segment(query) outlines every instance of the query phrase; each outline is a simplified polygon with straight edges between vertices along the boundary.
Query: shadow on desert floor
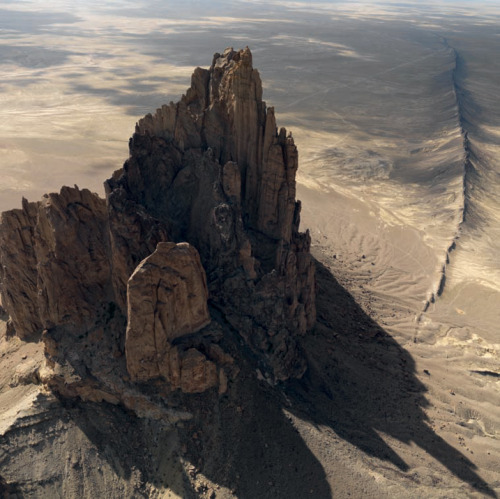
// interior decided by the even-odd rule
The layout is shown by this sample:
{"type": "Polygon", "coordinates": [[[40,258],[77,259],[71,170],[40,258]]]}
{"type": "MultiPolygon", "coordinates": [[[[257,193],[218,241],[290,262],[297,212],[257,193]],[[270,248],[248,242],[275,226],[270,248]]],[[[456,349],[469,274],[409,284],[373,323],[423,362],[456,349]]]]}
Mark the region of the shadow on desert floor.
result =
{"type": "Polygon", "coordinates": [[[318,261],[317,266],[318,296],[317,301],[318,323],[314,333],[303,340],[310,368],[302,380],[291,383],[286,393],[297,402],[298,414],[316,424],[328,426],[340,437],[354,445],[368,455],[393,464],[402,472],[411,472],[410,467],[378,434],[385,434],[405,444],[414,443],[458,478],[483,494],[497,498],[495,491],[475,472],[476,466],[468,458],[437,435],[431,427],[424,410],[428,403],[424,396],[426,389],[416,376],[414,359],[400,345],[377,324],[368,317],[352,297],[336,280],[327,268],[318,261]]]}
{"type": "MultiPolygon", "coordinates": [[[[214,390],[194,396],[178,395],[168,402],[188,410],[194,417],[181,423],[174,428],[156,421],[139,418],[117,405],[84,403],[77,401],[64,403],[66,425],[76,427],[85,437],[86,455],[95,454],[109,472],[109,480],[118,487],[130,487],[145,494],[155,491],[171,491],[181,497],[301,498],[308,497],[326,498],[338,496],[327,475],[337,473],[338,456],[332,453],[330,463],[323,462],[304,439],[289,413],[312,426],[331,428],[337,436],[354,446],[371,459],[377,459],[381,469],[390,469],[401,487],[407,479],[418,487],[419,479],[400,452],[391,447],[380,435],[386,435],[404,444],[415,443],[431,478],[439,463],[466,484],[486,496],[497,497],[494,490],[477,474],[475,464],[435,433],[424,411],[427,404],[424,385],[416,378],[414,359],[394,339],[366,315],[350,294],[341,287],[326,267],[317,263],[318,291],[317,296],[318,322],[315,331],[303,338],[302,346],[308,359],[309,369],[303,378],[274,388],[255,376],[258,361],[235,330],[226,332],[220,342],[223,349],[238,359],[239,374],[230,384],[228,392],[221,396],[214,390]]],[[[91,473],[96,481],[104,481],[93,464],[91,473]]],[[[344,484],[347,494],[350,485],[344,484]]]]}

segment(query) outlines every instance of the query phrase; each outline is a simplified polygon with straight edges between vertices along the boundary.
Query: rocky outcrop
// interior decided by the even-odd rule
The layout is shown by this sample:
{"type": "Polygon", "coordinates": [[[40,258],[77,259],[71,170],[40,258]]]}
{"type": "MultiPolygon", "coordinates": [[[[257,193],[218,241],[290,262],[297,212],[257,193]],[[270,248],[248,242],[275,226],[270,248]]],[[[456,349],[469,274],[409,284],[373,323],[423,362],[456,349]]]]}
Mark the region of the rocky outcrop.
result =
{"type": "Polygon", "coordinates": [[[23,208],[2,213],[0,229],[0,271],[2,287],[2,302],[3,306],[10,316],[10,321],[20,338],[26,339],[42,330],[42,326],[38,309],[37,276],[37,264],[35,252],[34,237],[38,208],[38,203],[30,203],[23,198],[23,208]]]}
{"type": "Polygon", "coordinates": [[[128,371],[132,379],[144,381],[161,376],[175,385],[179,385],[179,354],[172,344],[173,340],[199,330],[211,322],[207,302],[208,294],[205,275],[197,250],[185,242],[178,244],[165,242],[158,244],[156,251],[140,263],[128,281],[128,320],[125,346],[128,371]]]}
{"type": "MultiPolygon", "coordinates": [[[[314,291],[314,272],[309,253],[310,235],[299,233],[300,204],[295,201],[295,176],[298,164],[297,150],[291,136],[283,129],[277,131],[273,108],[267,108],[262,99],[262,86],[258,72],[252,66],[252,56],[248,49],[237,51],[228,48],[223,54],[216,54],[209,70],[197,68],[192,77],[191,86],[179,103],[166,105],[140,121],[130,142],[130,159],[106,184],[109,209],[113,216],[111,223],[112,244],[117,248],[128,235],[124,206],[133,207],[132,211],[143,213],[163,228],[168,240],[178,242],[186,241],[198,249],[206,274],[211,301],[265,363],[270,376],[279,379],[302,375],[306,365],[297,347],[296,336],[305,333],[315,322],[314,291]]],[[[115,275],[114,282],[119,285],[117,295],[123,295],[124,276],[115,275]]],[[[132,244],[137,246],[141,255],[148,251],[138,238],[132,244]]],[[[121,265],[119,274],[130,275],[134,269],[132,261],[123,273],[121,265]]]]}
{"type": "Polygon", "coordinates": [[[199,393],[213,388],[224,394],[238,369],[220,344],[225,335],[235,335],[247,345],[239,355],[246,356],[270,381],[302,376],[307,366],[297,341],[315,322],[315,286],[309,234],[299,233],[300,203],[295,201],[295,176],[298,164],[297,150],[290,134],[276,127],[274,111],[262,101],[262,86],[249,50],[230,50],[215,55],[210,69],[196,68],[189,90],[178,103],[165,106],[140,121],[130,142],[130,159],[105,183],[106,201],[86,190],[64,187],[59,194],[48,194],[38,203],[23,202],[23,209],[4,213],[0,229],[0,281],[3,304],[20,339],[42,339],[48,364],[39,378],[60,394],[123,404],[140,414],[164,413],[148,393],[153,385],[166,396],[180,389],[183,393],[199,393]]]}
{"type": "MultiPolygon", "coordinates": [[[[237,52],[228,48],[222,55],[215,54],[211,68],[207,70],[199,68],[193,73],[191,86],[178,104],[161,107],[154,116],[149,115],[139,122],[136,129],[136,135],[163,138],[168,144],[174,144],[176,151],[171,162],[165,162],[166,167],[174,162],[178,168],[183,162],[182,154],[190,150],[211,150],[215,159],[221,166],[230,161],[237,163],[243,183],[240,187],[243,215],[248,221],[248,227],[275,239],[290,242],[295,205],[295,176],[298,165],[297,150],[292,139],[282,127],[278,134],[273,108],[267,109],[262,99],[262,85],[258,71],[252,68],[252,54],[248,48],[237,52]]],[[[143,167],[139,172],[129,173],[133,178],[136,174],[142,178],[145,173],[143,167]]],[[[129,161],[129,171],[136,165],[129,161]]],[[[136,187],[141,187],[141,182],[133,182],[136,187]]],[[[172,175],[165,175],[167,182],[172,175]]]]}
{"type": "Polygon", "coordinates": [[[64,187],[59,194],[46,195],[41,202],[33,203],[23,202],[22,210],[13,210],[2,215],[0,230],[0,253],[3,302],[12,319],[17,334],[22,338],[31,338],[41,334],[42,330],[67,324],[82,330],[91,327],[112,301],[111,273],[109,263],[109,236],[107,211],[105,201],[86,189],[64,187]]]}

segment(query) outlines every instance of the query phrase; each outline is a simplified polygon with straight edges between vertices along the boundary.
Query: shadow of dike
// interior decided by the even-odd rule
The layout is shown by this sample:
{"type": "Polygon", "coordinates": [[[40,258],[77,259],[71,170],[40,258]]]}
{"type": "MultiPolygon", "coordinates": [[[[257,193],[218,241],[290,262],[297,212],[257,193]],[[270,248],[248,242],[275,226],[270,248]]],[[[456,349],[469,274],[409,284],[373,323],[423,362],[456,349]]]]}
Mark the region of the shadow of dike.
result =
{"type": "Polygon", "coordinates": [[[415,375],[415,363],[409,353],[405,350],[361,309],[354,299],[337,281],[323,264],[316,262],[317,288],[317,325],[313,333],[303,338],[302,344],[307,357],[309,368],[305,376],[300,380],[290,382],[285,389],[288,399],[293,401],[291,411],[301,418],[318,425],[329,426],[340,437],[354,445],[368,455],[393,464],[399,471],[408,472],[410,467],[378,434],[386,434],[406,444],[414,443],[444,466],[454,475],[481,493],[491,497],[498,497],[487,483],[475,472],[476,466],[466,457],[436,434],[430,426],[424,409],[429,404],[424,396],[426,389],[415,375]]]}

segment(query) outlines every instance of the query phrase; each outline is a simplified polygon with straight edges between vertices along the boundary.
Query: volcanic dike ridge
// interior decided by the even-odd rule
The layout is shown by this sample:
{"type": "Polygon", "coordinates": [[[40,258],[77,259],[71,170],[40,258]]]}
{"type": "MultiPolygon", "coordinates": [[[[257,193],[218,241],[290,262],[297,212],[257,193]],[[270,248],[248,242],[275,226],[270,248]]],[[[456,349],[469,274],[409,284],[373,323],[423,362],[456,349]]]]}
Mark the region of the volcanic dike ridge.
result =
{"type": "Polygon", "coordinates": [[[302,376],[308,366],[296,340],[315,324],[315,281],[309,234],[299,232],[300,202],[295,201],[298,154],[292,138],[283,127],[278,132],[273,109],[263,102],[260,75],[253,67],[249,48],[215,55],[210,69],[195,69],[190,87],[178,103],[166,105],[140,120],[130,141],[130,158],[105,184],[106,200],[84,189],[63,187],[59,193],[46,194],[40,202],[23,201],[23,208],[2,213],[0,231],[1,292],[3,306],[10,317],[8,332],[25,341],[43,341],[46,361],[38,375],[42,383],[61,396],[121,404],[142,417],[172,420],[182,418],[182,411],[169,405],[169,397],[176,393],[226,392],[239,372],[237,357],[244,356],[269,383],[302,376]],[[238,356],[224,351],[222,339],[228,332],[238,338],[238,356]]]}

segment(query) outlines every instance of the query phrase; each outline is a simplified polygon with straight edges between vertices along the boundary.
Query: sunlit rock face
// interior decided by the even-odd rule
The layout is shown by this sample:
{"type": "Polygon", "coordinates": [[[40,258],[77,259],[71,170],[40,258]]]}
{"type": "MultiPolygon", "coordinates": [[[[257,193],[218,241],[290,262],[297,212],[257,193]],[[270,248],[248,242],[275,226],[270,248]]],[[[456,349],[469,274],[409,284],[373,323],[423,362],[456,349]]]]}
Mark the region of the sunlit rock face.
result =
{"type": "MultiPolygon", "coordinates": [[[[205,274],[196,249],[186,243],[159,243],[155,252],[144,260],[136,269],[128,281],[127,293],[128,301],[128,321],[125,346],[128,372],[135,379],[144,381],[162,376],[176,386],[180,378],[178,350],[171,346],[174,339],[197,331],[211,322],[207,304],[208,295],[205,274]]],[[[215,365],[213,365],[214,379],[217,380],[215,365]]]]}
{"type": "Polygon", "coordinates": [[[108,219],[105,201],[86,189],[64,187],[59,194],[49,194],[37,203],[24,202],[22,209],[3,213],[0,230],[1,273],[3,302],[10,315],[17,334],[22,338],[36,337],[45,329],[67,324],[83,330],[92,326],[103,308],[113,299],[109,261],[109,240],[108,219]]]}
{"type": "Polygon", "coordinates": [[[195,69],[190,87],[179,103],[165,106],[140,121],[130,142],[130,158],[106,183],[106,201],[87,190],[63,187],[59,194],[48,194],[38,203],[25,202],[22,209],[3,213],[0,239],[1,287],[3,302],[18,337],[44,341],[47,365],[40,379],[62,395],[120,403],[140,413],[153,411],[154,405],[135,385],[152,381],[168,392],[200,393],[213,388],[225,393],[234,360],[219,345],[222,331],[240,334],[265,376],[274,381],[303,376],[307,364],[296,340],[315,324],[315,284],[309,234],[299,233],[300,203],[295,201],[295,176],[299,160],[292,136],[276,128],[274,113],[262,100],[262,85],[248,48],[237,52],[231,49],[215,55],[210,69],[195,69]]]}

